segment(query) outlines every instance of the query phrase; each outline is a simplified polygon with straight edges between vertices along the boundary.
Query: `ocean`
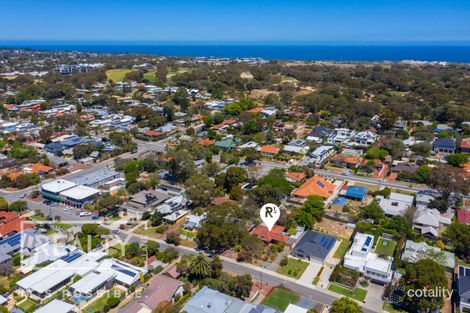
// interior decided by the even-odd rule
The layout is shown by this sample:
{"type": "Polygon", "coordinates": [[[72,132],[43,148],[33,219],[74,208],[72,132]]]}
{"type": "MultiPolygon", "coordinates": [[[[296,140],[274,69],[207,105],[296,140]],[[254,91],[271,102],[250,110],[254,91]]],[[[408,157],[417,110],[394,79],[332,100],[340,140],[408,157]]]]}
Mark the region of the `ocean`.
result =
{"type": "Polygon", "coordinates": [[[29,48],[37,50],[62,51],[74,51],[104,53],[138,53],[168,56],[214,57],[235,58],[251,58],[255,57],[270,60],[294,60],[353,61],[400,61],[405,60],[461,62],[470,63],[470,45],[344,45],[312,45],[304,44],[300,45],[286,44],[179,44],[153,43],[125,43],[69,42],[0,42],[0,47],[7,48],[29,48]]]}

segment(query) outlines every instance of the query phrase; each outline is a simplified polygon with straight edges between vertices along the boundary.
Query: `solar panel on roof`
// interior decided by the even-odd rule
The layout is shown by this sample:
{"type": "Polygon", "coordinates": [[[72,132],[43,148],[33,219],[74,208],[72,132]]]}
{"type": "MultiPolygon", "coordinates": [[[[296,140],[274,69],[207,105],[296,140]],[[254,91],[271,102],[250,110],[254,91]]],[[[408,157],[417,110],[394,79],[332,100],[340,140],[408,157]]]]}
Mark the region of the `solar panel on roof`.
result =
{"type": "Polygon", "coordinates": [[[322,188],[326,187],[325,186],[322,182],[318,181],[316,182],[317,184],[318,185],[322,188]]]}
{"type": "Polygon", "coordinates": [[[365,245],[368,246],[371,242],[372,238],[371,237],[367,237],[366,242],[365,240],[365,245]]]}
{"type": "Polygon", "coordinates": [[[83,255],[79,252],[75,252],[77,253],[70,254],[62,257],[61,259],[66,262],[69,263],[70,263],[78,258],[82,256],[83,255]]]}
{"type": "Polygon", "coordinates": [[[125,274],[131,277],[135,277],[136,274],[133,272],[115,265],[112,265],[111,268],[115,270],[125,274]]]}
{"type": "Polygon", "coordinates": [[[463,267],[459,267],[459,276],[463,276],[464,274],[464,268],[463,267]]]}
{"type": "Polygon", "coordinates": [[[465,276],[468,277],[470,276],[470,268],[465,268],[465,276]]]}
{"type": "Polygon", "coordinates": [[[3,244],[7,244],[13,247],[14,246],[19,245],[21,240],[21,234],[16,234],[8,238],[1,241],[0,240],[0,245],[3,244]]]}

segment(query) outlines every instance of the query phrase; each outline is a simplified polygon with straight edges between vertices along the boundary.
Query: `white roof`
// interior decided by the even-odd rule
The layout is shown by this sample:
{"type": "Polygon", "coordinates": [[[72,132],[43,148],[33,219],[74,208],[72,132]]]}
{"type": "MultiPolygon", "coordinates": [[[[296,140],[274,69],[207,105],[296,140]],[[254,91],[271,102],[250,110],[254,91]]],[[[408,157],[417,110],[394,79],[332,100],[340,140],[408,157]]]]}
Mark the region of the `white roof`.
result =
{"type": "Polygon", "coordinates": [[[59,193],[75,186],[77,185],[73,182],[67,180],[59,179],[58,179],[42,185],[41,187],[43,190],[55,193],[59,193]]]}
{"type": "Polygon", "coordinates": [[[29,289],[34,285],[42,281],[47,279],[47,278],[55,273],[65,267],[68,263],[60,259],[56,261],[37,271],[18,281],[17,284],[20,287],[24,289],[29,289]]]}
{"type": "Polygon", "coordinates": [[[371,269],[376,272],[381,272],[388,275],[391,271],[392,262],[391,261],[380,258],[374,253],[369,253],[367,257],[366,262],[364,266],[365,270],[370,269],[371,269]]]}
{"type": "Polygon", "coordinates": [[[115,277],[115,274],[110,272],[104,272],[100,273],[92,272],[87,275],[73,284],[72,284],[70,288],[79,293],[84,294],[91,294],[94,290],[107,281],[115,277]]]}
{"type": "Polygon", "coordinates": [[[424,242],[414,242],[407,239],[404,251],[402,255],[402,259],[408,262],[413,263],[425,258],[436,255],[434,260],[438,263],[449,268],[453,268],[455,261],[455,256],[452,252],[443,251],[436,247],[430,246],[424,242]]]}
{"type": "Polygon", "coordinates": [[[125,262],[115,259],[106,259],[101,262],[96,271],[100,273],[106,272],[104,273],[111,273],[116,275],[116,281],[123,283],[127,285],[131,285],[140,279],[140,274],[146,274],[147,270],[144,268],[137,267],[125,262]]]}
{"type": "Polygon", "coordinates": [[[411,205],[410,203],[397,200],[387,199],[384,198],[380,196],[376,196],[379,201],[379,205],[383,210],[386,215],[396,216],[397,215],[404,215],[407,210],[411,205]]]}
{"type": "Polygon", "coordinates": [[[285,313],[307,313],[308,311],[308,310],[304,308],[291,303],[288,306],[284,312],[285,313]]]}
{"type": "Polygon", "coordinates": [[[26,290],[30,289],[40,293],[44,293],[64,280],[73,276],[76,274],[82,276],[84,276],[98,266],[98,262],[96,262],[98,255],[91,253],[89,254],[85,254],[69,263],[61,259],[56,260],[52,263],[17,282],[18,286],[26,290]]]}
{"type": "Polygon", "coordinates": [[[412,205],[413,203],[414,197],[410,195],[407,195],[399,193],[391,192],[389,198],[391,200],[404,202],[410,204],[408,205],[412,205]]]}
{"type": "Polygon", "coordinates": [[[74,305],[65,302],[60,300],[54,299],[54,300],[41,307],[34,312],[37,313],[49,313],[53,312],[54,313],[66,313],[70,312],[74,309],[74,305]]]}
{"type": "Polygon", "coordinates": [[[69,198],[79,200],[85,199],[96,194],[100,192],[100,190],[95,188],[92,188],[87,186],[79,185],[61,192],[60,195],[69,198]]]}
{"type": "Polygon", "coordinates": [[[8,299],[4,297],[1,295],[0,296],[0,305],[3,305],[8,302],[8,299]]]}

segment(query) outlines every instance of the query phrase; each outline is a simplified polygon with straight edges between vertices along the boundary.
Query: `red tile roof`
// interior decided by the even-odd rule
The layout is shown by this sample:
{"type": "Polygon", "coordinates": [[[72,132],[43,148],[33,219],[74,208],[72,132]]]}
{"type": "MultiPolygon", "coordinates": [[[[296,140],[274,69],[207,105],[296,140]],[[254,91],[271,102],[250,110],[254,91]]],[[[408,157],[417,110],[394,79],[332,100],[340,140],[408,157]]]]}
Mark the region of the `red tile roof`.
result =
{"type": "Polygon", "coordinates": [[[458,210],[457,213],[457,221],[460,223],[465,223],[470,224],[470,210],[458,210]]]}
{"type": "Polygon", "coordinates": [[[270,154],[276,154],[278,153],[280,149],[277,147],[273,145],[265,145],[260,148],[260,152],[270,154]]]}
{"type": "Polygon", "coordinates": [[[163,134],[162,132],[151,130],[147,131],[146,130],[143,134],[146,136],[151,137],[157,137],[163,134]]]}
{"type": "Polygon", "coordinates": [[[26,229],[33,227],[33,224],[29,223],[22,217],[15,213],[11,212],[0,211],[0,236],[2,237],[6,235],[11,234],[18,233],[26,229]]]}
{"type": "Polygon", "coordinates": [[[305,173],[301,172],[289,172],[286,174],[287,178],[291,179],[293,181],[297,181],[295,182],[302,181],[306,177],[305,173]]]}
{"type": "Polygon", "coordinates": [[[266,226],[262,225],[258,225],[251,233],[256,236],[262,240],[266,242],[270,242],[274,241],[279,242],[285,242],[288,240],[288,236],[281,235],[285,228],[279,225],[274,225],[274,226],[270,232],[266,226]]]}
{"type": "Polygon", "coordinates": [[[219,130],[225,126],[235,124],[237,121],[233,119],[228,119],[224,120],[220,123],[216,125],[212,126],[212,129],[217,130],[219,130]]]}
{"type": "Polygon", "coordinates": [[[215,144],[215,140],[213,140],[206,138],[202,138],[204,139],[200,139],[198,142],[199,145],[208,146],[213,145],[215,144]]]}
{"type": "Polygon", "coordinates": [[[293,195],[300,197],[306,197],[312,195],[316,195],[320,196],[325,199],[329,198],[333,193],[335,189],[335,185],[327,181],[323,178],[319,176],[315,175],[295,190],[294,189],[293,195]]]}

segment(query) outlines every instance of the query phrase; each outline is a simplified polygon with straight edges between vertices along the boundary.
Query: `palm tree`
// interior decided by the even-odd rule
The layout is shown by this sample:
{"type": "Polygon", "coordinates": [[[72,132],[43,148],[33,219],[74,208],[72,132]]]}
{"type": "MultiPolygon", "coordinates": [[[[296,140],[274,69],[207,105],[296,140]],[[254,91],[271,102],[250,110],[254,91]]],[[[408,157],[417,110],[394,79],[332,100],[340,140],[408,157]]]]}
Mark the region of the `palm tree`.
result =
{"type": "Polygon", "coordinates": [[[206,277],[211,275],[212,270],[212,266],[211,262],[203,253],[199,253],[193,260],[190,265],[189,268],[189,273],[196,276],[201,277],[206,277]]]}

